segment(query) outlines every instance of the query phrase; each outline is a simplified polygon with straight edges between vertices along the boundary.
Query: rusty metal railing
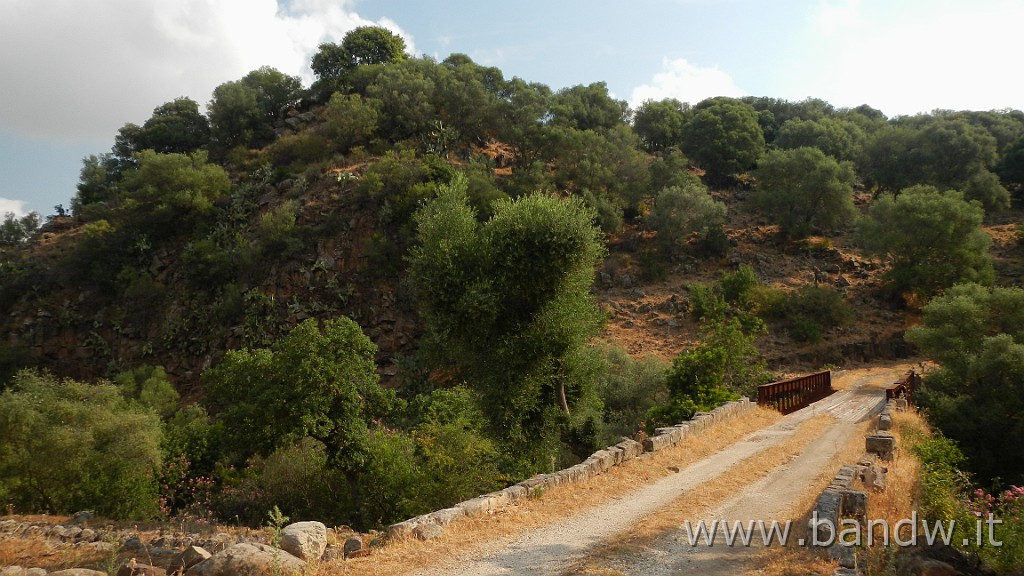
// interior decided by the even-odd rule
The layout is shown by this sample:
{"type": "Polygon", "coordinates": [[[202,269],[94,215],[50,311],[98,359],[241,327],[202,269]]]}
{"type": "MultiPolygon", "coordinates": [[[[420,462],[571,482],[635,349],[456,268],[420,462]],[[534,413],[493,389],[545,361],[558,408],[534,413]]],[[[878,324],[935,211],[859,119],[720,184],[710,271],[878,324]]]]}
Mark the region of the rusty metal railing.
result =
{"type": "Polygon", "coordinates": [[[817,373],[762,385],[758,387],[758,405],[769,406],[785,414],[795,411],[829,395],[834,391],[831,385],[831,371],[823,371],[817,373]]]}
{"type": "Polygon", "coordinates": [[[912,405],[914,393],[921,381],[921,376],[917,374],[914,370],[910,370],[907,375],[903,379],[893,383],[886,388],[886,400],[905,398],[912,405]]]}

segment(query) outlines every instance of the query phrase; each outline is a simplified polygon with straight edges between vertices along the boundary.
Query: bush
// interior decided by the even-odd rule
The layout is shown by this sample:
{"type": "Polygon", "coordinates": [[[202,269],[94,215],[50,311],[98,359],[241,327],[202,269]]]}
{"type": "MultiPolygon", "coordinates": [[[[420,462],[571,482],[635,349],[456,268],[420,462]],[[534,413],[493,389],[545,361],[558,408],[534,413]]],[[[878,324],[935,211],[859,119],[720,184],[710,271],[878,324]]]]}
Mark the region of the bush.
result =
{"type": "Polygon", "coordinates": [[[635,360],[629,356],[623,348],[603,344],[593,350],[600,367],[595,387],[597,394],[603,405],[603,428],[599,436],[599,444],[606,446],[617,442],[624,436],[632,436],[646,427],[646,420],[652,408],[667,401],[669,392],[664,378],[670,363],[655,357],[647,357],[635,360]]]}
{"type": "Polygon", "coordinates": [[[326,447],[323,443],[305,436],[293,444],[282,446],[265,458],[257,456],[251,459],[241,476],[214,498],[213,507],[219,517],[251,526],[260,526],[269,510],[276,506],[286,515],[293,518],[314,519],[333,524],[343,524],[351,521],[351,504],[347,484],[343,475],[329,466],[326,447]]]}
{"type": "Polygon", "coordinates": [[[760,285],[760,280],[755,270],[749,264],[741,264],[735,271],[724,273],[719,285],[722,296],[726,302],[744,309],[750,309],[752,293],[756,287],[760,285]]]}
{"type": "Polygon", "coordinates": [[[83,509],[91,509],[102,515],[118,519],[147,519],[157,515],[157,472],[161,464],[159,417],[147,410],[140,410],[124,400],[116,386],[106,383],[92,385],[29,371],[16,374],[11,388],[0,394],[0,498],[27,512],[71,513],[83,509]]]}
{"type": "Polygon", "coordinates": [[[674,186],[662,190],[657,196],[650,217],[651,224],[657,233],[656,239],[663,254],[669,257],[676,256],[692,234],[696,232],[704,234],[708,230],[721,226],[724,221],[727,210],[724,203],[714,200],[709,194],[705,186],[698,181],[692,181],[686,187],[674,186]]]}
{"type": "Polygon", "coordinates": [[[758,385],[767,381],[769,376],[753,344],[756,331],[745,331],[738,318],[706,323],[702,326],[700,344],[684,351],[674,359],[666,380],[670,395],[668,402],[651,410],[651,417],[656,423],[675,424],[691,418],[696,412],[710,410],[725,402],[751,393],[758,385]]]}
{"type": "Polygon", "coordinates": [[[825,330],[835,327],[849,324],[853,318],[853,312],[851,306],[839,292],[829,287],[823,286],[805,285],[790,293],[776,287],[759,287],[749,293],[753,307],[761,318],[781,324],[793,339],[799,342],[815,343],[820,341],[825,330]]]}

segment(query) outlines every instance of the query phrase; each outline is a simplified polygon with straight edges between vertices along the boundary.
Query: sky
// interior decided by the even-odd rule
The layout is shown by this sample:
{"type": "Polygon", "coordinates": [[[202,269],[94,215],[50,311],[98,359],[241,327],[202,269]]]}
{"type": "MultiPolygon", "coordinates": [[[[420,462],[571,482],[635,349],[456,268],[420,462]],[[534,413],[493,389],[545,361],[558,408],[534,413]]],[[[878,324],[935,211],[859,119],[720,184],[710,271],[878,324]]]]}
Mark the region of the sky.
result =
{"type": "Polygon", "coordinates": [[[560,88],[605,81],[613,96],[635,107],[647,99],[675,98],[691,104],[712,96],[767,96],[796,101],[815,96],[841,108],[867,104],[892,117],[942,109],[963,110],[1024,109],[1024,76],[1020,75],[1019,23],[1024,22],[1024,2],[1017,0],[630,0],[517,0],[513,2],[402,0],[0,0],[0,212],[51,214],[73,197],[83,157],[109,151],[118,129],[127,123],[143,124],[157,106],[183,95],[207,104],[214,88],[267,64],[310,84],[309,60],[321,42],[339,42],[349,30],[362,25],[383,25],[405,38],[409,54],[442,60],[452,53],[466,54],[479,64],[499,67],[505,75],[560,88]]]}

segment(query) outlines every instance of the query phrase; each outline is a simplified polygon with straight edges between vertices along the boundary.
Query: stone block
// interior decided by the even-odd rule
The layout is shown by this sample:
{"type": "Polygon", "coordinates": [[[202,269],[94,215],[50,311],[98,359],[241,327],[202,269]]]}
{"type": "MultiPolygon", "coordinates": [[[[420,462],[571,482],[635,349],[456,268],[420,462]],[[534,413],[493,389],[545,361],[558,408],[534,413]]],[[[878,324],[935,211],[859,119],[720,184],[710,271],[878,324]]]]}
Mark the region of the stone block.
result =
{"type": "Polygon", "coordinates": [[[882,431],[886,431],[891,430],[892,426],[892,419],[890,415],[884,413],[879,416],[878,425],[878,430],[882,431]]]}
{"type": "Polygon", "coordinates": [[[875,454],[884,460],[890,460],[895,449],[895,438],[887,431],[880,431],[866,437],[866,451],[870,454],[875,454]]]}

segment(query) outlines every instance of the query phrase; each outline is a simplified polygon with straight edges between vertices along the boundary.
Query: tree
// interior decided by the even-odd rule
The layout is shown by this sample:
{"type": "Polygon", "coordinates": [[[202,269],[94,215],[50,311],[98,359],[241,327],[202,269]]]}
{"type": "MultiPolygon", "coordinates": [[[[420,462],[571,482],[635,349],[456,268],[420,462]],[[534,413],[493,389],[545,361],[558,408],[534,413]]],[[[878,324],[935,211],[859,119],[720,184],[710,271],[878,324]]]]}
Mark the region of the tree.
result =
{"type": "Polygon", "coordinates": [[[791,149],[803,147],[813,147],[838,160],[852,161],[860,155],[865,137],[863,130],[856,124],[851,121],[833,118],[823,118],[819,120],[810,120],[792,119],[783,124],[774,143],[778,148],[791,149]]]}
{"type": "Polygon", "coordinates": [[[666,187],[657,195],[650,217],[651,223],[657,234],[657,242],[663,252],[670,257],[676,254],[694,232],[706,235],[709,231],[721,227],[724,222],[727,211],[725,204],[713,199],[697,177],[690,175],[690,180],[686,185],[666,187]]]}
{"type": "Polygon", "coordinates": [[[435,125],[437,111],[434,102],[435,85],[429,74],[432,64],[423,60],[411,59],[382,69],[366,90],[367,99],[380,102],[379,129],[380,135],[393,141],[398,141],[409,138],[418,138],[427,134],[435,125]]]}
{"type": "Polygon", "coordinates": [[[593,394],[590,380],[580,375],[590,369],[582,360],[583,344],[596,331],[600,317],[589,292],[603,247],[593,223],[595,215],[576,199],[566,202],[539,194],[494,203],[494,216],[480,225],[467,203],[464,178],[458,176],[417,213],[418,242],[410,254],[410,276],[431,338],[446,361],[458,367],[468,383],[480,393],[493,435],[503,441],[517,473],[549,467],[557,451],[558,434],[583,414],[593,394]]]}
{"type": "Polygon", "coordinates": [[[811,233],[814,228],[828,228],[852,222],[857,213],[852,201],[853,184],[856,176],[852,164],[845,162],[841,163],[826,155],[817,148],[803,147],[790,150],[774,150],[766,153],[759,163],[755,174],[758,184],[758,191],[754,198],[754,204],[780,224],[780,234],[790,237],[802,237],[811,233]]]}
{"type": "Polygon", "coordinates": [[[583,130],[606,131],[624,123],[628,108],[626,101],[614,100],[608,93],[607,85],[602,81],[587,86],[579,85],[560,90],[551,99],[551,121],[553,125],[583,130]]]}
{"type": "Polygon", "coordinates": [[[132,147],[132,153],[151,148],[158,153],[189,153],[206,147],[210,137],[210,129],[208,119],[199,112],[198,102],[186,97],[181,97],[155,108],[151,117],[144,123],[136,141],[132,147]]]}
{"type": "Polygon", "coordinates": [[[996,169],[1002,182],[1019,188],[1024,186],[1024,136],[1008,146],[996,169]]]}
{"type": "Polygon", "coordinates": [[[120,185],[120,195],[122,216],[135,230],[156,237],[168,237],[184,231],[213,213],[215,203],[227,193],[231,185],[229,177],[222,167],[208,162],[206,151],[200,151],[190,154],[159,154],[151,150],[145,150],[135,155],[139,167],[125,174],[120,185]]]}
{"type": "Polygon", "coordinates": [[[757,385],[767,381],[768,374],[753,344],[756,333],[763,330],[763,325],[755,324],[752,330],[744,330],[741,321],[736,318],[710,320],[702,324],[700,343],[685,350],[676,357],[666,375],[666,383],[670,394],[668,402],[651,410],[651,416],[656,422],[672,425],[690,419],[697,411],[708,411],[728,401],[738,398],[740,394],[749,394],[757,385]]]}
{"type": "Polygon", "coordinates": [[[9,389],[0,394],[0,497],[25,511],[68,513],[89,508],[105,516],[121,519],[146,519],[156,516],[157,489],[156,474],[161,464],[159,416],[124,400],[116,386],[108,383],[88,384],[23,370],[16,375],[9,389]]]}
{"type": "Polygon", "coordinates": [[[958,191],[940,192],[931,186],[916,186],[901,191],[899,195],[882,194],[872,205],[866,218],[862,219],[858,231],[859,241],[869,253],[882,257],[891,266],[886,275],[892,289],[897,293],[911,292],[927,298],[956,283],[965,282],[990,283],[995,279],[989,250],[990,238],[981,227],[984,212],[979,203],[966,201],[958,191]]]}
{"type": "Polygon", "coordinates": [[[957,442],[968,459],[968,466],[981,484],[1019,484],[1024,478],[1024,459],[1020,451],[1005,449],[1024,442],[1024,424],[1019,416],[1024,408],[1024,290],[1018,287],[1000,287],[988,288],[975,284],[956,285],[931,301],[922,310],[922,322],[907,331],[906,338],[940,366],[927,376],[924,388],[918,392],[917,401],[928,411],[929,417],[945,435],[957,442]]]}
{"type": "Polygon", "coordinates": [[[364,461],[370,421],[384,416],[397,407],[394,392],[380,387],[375,362],[376,347],[351,319],[343,317],[319,323],[312,319],[300,323],[285,337],[268,348],[229,350],[221,362],[202,374],[208,395],[204,401],[222,424],[223,446],[236,463],[254,454],[266,457],[276,449],[307,437],[324,442],[333,466],[354,474],[364,461]]]}
{"type": "Polygon", "coordinates": [[[362,26],[354,29],[347,33],[341,43],[320,43],[317,53],[312,57],[311,68],[320,85],[318,91],[325,98],[335,91],[341,90],[347,81],[347,77],[359,66],[394,63],[405,59],[406,43],[401,37],[382,27],[370,26],[362,26]]]}
{"type": "Polygon", "coordinates": [[[689,106],[674,99],[665,99],[657,102],[649,100],[642,103],[634,113],[633,122],[633,127],[648,152],[657,152],[665,150],[672,146],[678,146],[682,140],[682,130],[688,119],[689,106]]]}
{"type": "Polygon", "coordinates": [[[758,122],[758,114],[751,106],[733,98],[718,97],[703,101],[694,107],[693,116],[683,128],[682,135],[683,152],[693,161],[707,172],[707,176],[714,182],[722,182],[736,174],[753,167],[765,148],[764,135],[758,122]]]}
{"type": "Polygon", "coordinates": [[[40,215],[34,211],[19,217],[12,212],[6,212],[0,228],[0,246],[11,246],[23,243],[33,236],[38,229],[40,224],[40,215]]]}
{"type": "Polygon", "coordinates": [[[302,96],[303,90],[301,81],[298,76],[289,76],[272,67],[265,66],[250,72],[240,80],[241,84],[255,91],[257,103],[264,117],[269,121],[283,119],[288,110],[297,105],[302,96]]]}
{"type": "Polygon", "coordinates": [[[238,146],[253,147],[269,143],[274,135],[272,126],[267,120],[260,102],[260,95],[258,91],[239,81],[230,81],[217,86],[214,90],[212,99],[208,105],[208,110],[211,127],[211,136],[217,150],[223,152],[238,146]]]}

